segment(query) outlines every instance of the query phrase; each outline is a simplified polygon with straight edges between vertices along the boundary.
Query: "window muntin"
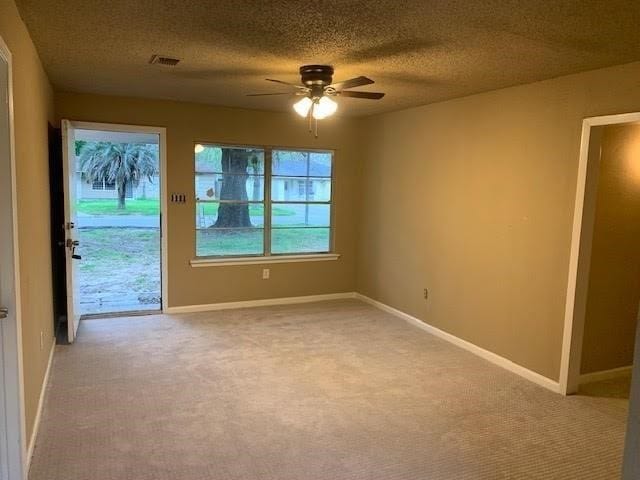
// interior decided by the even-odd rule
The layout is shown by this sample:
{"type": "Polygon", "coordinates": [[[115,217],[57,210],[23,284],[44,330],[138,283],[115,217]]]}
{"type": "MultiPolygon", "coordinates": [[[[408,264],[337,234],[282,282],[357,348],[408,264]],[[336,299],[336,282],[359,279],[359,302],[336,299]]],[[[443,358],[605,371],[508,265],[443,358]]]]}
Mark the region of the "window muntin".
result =
{"type": "Polygon", "coordinates": [[[331,236],[332,152],[200,144],[204,147],[195,154],[196,234],[196,257],[235,257],[327,253],[331,251],[331,236]]]}

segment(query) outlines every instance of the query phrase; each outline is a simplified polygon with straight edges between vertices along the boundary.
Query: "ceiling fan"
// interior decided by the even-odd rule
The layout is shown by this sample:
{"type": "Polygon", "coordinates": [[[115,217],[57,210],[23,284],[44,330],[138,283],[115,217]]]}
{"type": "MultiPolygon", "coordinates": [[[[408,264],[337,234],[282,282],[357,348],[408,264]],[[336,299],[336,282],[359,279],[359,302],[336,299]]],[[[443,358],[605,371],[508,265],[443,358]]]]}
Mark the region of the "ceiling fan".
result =
{"type": "Polygon", "coordinates": [[[384,97],[384,93],[360,91],[353,91],[349,89],[374,83],[374,81],[366,77],[362,76],[339,82],[333,83],[334,67],[326,65],[307,65],[300,67],[301,85],[273,79],[265,79],[268,81],[293,87],[295,91],[268,93],[248,94],[248,96],[262,96],[285,95],[299,96],[303,97],[293,105],[294,110],[301,116],[309,119],[309,128],[311,132],[312,122],[315,121],[315,134],[317,138],[317,121],[328,117],[336,112],[338,105],[331,97],[339,96],[363,99],[379,100],[384,97]]]}

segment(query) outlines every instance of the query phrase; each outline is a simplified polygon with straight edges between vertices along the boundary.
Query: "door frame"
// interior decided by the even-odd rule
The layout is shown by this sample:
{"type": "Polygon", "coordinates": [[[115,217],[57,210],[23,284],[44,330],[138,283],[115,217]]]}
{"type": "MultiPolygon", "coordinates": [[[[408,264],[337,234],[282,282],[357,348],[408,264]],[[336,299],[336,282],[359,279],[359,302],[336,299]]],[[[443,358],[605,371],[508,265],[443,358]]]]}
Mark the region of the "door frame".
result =
{"type": "Polygon", "coordinates": [[[566,395],[576,393],[579,385],[580,372],[583,344],[587,292],[595,211],[595,202],[597,194],[597,179],[599,171],[600,156],[589,149],[600,148],[600,144],[592,145],[592,128],[611,125],[640,123],[640,112],[634,112],[585,118],[582,123],[582,130],[573,221],[573,225],[565,309],[564,325],[560,372],[560,392],[566,395]]]}
{"type": "Polygon", "coordinates": [[[9,173],[11,186],[10,192],[11,196],[10,212],[12,232],[14,299],[13,323],[9,322],[11,316],[4,320],[10,328],[3,328],[0,332],[0,340],[2,344],[4,360],[4,390],[0,384],[0,393],[4,394],[4,411],[7,429],[7,449],[8,471],[9,479],[14,480],[26,478],[27,453],[26,446],[26,424],[24,408],[24,386],[22,354],[21,300],[19,259],[17,197],[16,178],[15,135],[13,92],[13,75],[12,54],[4,40],[0,36],[0,57],[7,62],[8,70],[9,156],[8,165],[0,161],[0,172],[9,173]]]}
{"type": "Polygon", "coordinates": [[[169,304],[168,301],[168,220],[167,216],[168,206],[167,183],[167,174],[166,127],[151,126],[83,121],[68,120],[72,127],[76,129],[121,132],[159,134],[160,192],[160,225],[161,243],[160,247],[161,253],[161,311],[165,312],[169,304]]]}

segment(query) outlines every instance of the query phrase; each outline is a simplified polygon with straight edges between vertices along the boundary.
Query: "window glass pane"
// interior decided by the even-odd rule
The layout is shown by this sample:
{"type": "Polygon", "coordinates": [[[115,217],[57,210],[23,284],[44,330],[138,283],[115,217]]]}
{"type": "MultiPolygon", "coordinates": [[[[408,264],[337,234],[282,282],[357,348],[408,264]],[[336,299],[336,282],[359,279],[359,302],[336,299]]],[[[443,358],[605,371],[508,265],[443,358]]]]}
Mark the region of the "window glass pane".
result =
{"type": "Polygon", "coordinates": [[[196,230],[196,256],[228,256],[251,255],[263,255],[263,236],[264,232],[262,228],[234,229],[207,228],[196,230]]]}
{"type": "Polygon", "coordinates": [[[228,203],[210,202],[201,202],[196,202],[196,228],[201,229],[213,227],[220,228],[244,228],[262,226],[264,225],[264,205],[232,202],[228,203]]]}
{"type": "Polygon", "coordinates": [[[331,162],[332,154],[328,152],[311,152],[278,150],[273,150],[272,159],[272,174],[282,176],[304,176],[327,177],[331,177],[331,162]]]}
{"type": "Polygon", "coordinates": [[[327,177],[311,177],[307,178],[274,176],[272,179],[271,196],[273,201],[303,201],[328,202],[331,198],[331,178],[327,177]]]}
{"type": "Polygon", "coordinates": [[[264,174],[264,150],[248,147],[244,148],[240,147],[225,147],[217,145],[197,144],[195,156],[195,171],[202,173],[222,173],[251,174],[255,175],[264,174]]]}
{"type": "Polygon", "coordinates": [[[273,254],[300,253],[322,253],[330,251],[330,228],[273,228],[271,238],[271,249],[273,254]]]}
{"type": "Polygon", "coordinates": [[[249,201],[262,201],[264,194],[264,176],[251,176],[243,174],[239,175],[235,174],[209,173],[196,173],[195,180],[196,200],[222,200],[249,201]]]}
{"type": "Polygon", "coordinates": [[[272,225],[275,227],[295,227],[314,226],[326,227],[330,226],[330,205],[322,204],[274,204],[272,208],[272,225]]]}

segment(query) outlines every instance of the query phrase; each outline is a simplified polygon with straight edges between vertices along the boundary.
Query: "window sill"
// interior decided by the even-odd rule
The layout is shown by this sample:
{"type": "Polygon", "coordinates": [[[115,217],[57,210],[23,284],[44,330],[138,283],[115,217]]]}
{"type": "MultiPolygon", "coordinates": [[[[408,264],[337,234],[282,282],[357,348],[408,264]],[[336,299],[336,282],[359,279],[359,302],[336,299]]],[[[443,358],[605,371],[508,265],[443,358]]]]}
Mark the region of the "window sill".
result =
{"type": "Polygon", "coordinates": [[[279,263],[295,263],[306,262],[329,261],[338,260],[341,254],[329,253],[322,254],[312,254],[290,255],[251,257],[222,258],[216,259],[207,258],[199,259],[194,259],[190,261],[191,267],[211,267],[224,266],[247,265],[272,264],[279,263]]]}

